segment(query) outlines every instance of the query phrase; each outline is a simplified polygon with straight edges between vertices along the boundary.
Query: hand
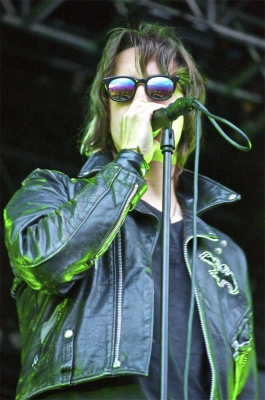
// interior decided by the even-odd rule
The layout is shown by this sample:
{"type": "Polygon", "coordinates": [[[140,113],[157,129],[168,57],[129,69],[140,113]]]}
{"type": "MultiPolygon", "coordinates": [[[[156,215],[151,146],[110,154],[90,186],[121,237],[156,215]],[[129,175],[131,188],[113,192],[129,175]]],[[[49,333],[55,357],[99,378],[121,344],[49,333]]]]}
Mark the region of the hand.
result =
{"type": "Polygon", "coordinates": [[[141,99],[135,99],[131,104],[127,111],[123,113],[120,124],[120,128],[119,143],[118,142],[119,149],[135,149],[139,147],[147,163],[151,161],[154,151],[159,144],[156,137],[154,141],[151,123],[151,119],[154,111],[164,106],[164,105],[156,103],[145,101],[141,99]]]}

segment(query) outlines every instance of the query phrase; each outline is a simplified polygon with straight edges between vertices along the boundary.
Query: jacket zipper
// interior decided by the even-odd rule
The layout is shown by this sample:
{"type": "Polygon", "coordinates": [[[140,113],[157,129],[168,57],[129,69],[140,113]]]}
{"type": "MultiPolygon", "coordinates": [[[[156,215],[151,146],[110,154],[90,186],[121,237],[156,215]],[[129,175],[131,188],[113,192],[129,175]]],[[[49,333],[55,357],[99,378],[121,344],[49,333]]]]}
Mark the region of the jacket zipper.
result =
{"type": "Polygon", "coordinates": [[[104,241],[99,251],[93,258],[90,262],[89,264],[94,264],[96,260],[100,258],[103,253],[104,253],[111,242],[114,238],[122,223],[127,213],[127,211],[128,207],[138,188],[138,184],[135,184],[132,191],[127,200],[121,214],[113,228],[104,241]]]}
{"type": "MultiPolygon", "coordinates": [[[[120,340],[121,334],[122,312],[122,262],[121,239],[121,235],[118,231],[118,282],[117,305],[117,313],[116,336],[114,348],[114,357],[113,368],[118,368],[121,364],[119,360],[120,340]]],[[[138,189],[138,184],[135,184],[132,191],[129,196],[122,211],[122,212],[115,225],[101,246],[101,248],[94,258],[90,262],[90,264],[95,264],[97,259],[99,259],[103,253],[104,253],[108,246],[114,238],[122,223],[127,213],[128,208],[131,201],[138,189]]]]}
{"type": "MultiPolygon", "coordinates": [[[[210,396],[210,400],[212,400],[215,386],[216,378],[213,361],[211,355],[209,343],[204,323],[202,310],[200,304],[196,287],[195,288],[195,294],[196,302],[198,307],[198,311],[202,329],[203,334],[205,342],[206,349],[210,366],[212,372],[211,385],[210,396]]],[[[193,238],[193,236],[189,236],[191,237],[188,237],[184,246],[184,256],[186,263],[190,276],[192,278],[192,274],[190,266],[188,261],[187,250],[187,245],[189,241],[193,238]]],[[[203,237],[209,239],[209,236],[199,235],[196,237],[203,237]]]]}
{"type": "MultiPolygon", "coordinates": [[[[122,316],[122,288],[123,282],[122,259],[121,238],[121,234],[119,231],[117,235],[118,243],[118,284],[117,303],[116,336],[114,350],[114,357],[113,368],[119,368],[121,364],[119,359],[120,347],[121,332],[122,316]]],[[[113,229],[104,242],[103,247],[108,243],[109,239],[115,236],[116,232],[120,227],[123,220],[126,214],[128,207],[138,188],[136,183],[123,209],[122,213],[113,229]]]]}
{"type": "Polygon", "coordinates": [[[116,334],[116,338],[114,350],[114,357],[113,368],[116,368],[120,367],[121,363],[119,359],[120,347],[121,330],[122,316],[122,285],[123,281],[122,260],[121,238],[121,235],[120,230],[117,235],[118,241],[118,283],[117,304],[117,315],[116,334]]]}

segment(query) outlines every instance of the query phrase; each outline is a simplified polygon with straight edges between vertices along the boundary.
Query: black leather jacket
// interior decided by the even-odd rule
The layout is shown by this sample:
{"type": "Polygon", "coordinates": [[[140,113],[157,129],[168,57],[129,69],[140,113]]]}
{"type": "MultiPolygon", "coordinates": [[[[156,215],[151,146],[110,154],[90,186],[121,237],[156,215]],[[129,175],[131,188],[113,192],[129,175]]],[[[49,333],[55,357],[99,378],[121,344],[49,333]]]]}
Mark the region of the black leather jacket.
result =
{"type": "MultiPolygon", "coordinates": [[[[124,374],[147,375],[152,345],[153,300],[153,287],[151,257],[159,231],[158,221],[139,200],[146,189],[146,184],[141,175],[142,157],[134,152],[125,150],[119,153],[113,163],[109,154],[98,152],[88,160],[76,180],[56,171],[36,170],[24,181],[21,189],[14,196],[5,209],[6,233],[6,243],[15,276],[13,293],[16,298],[23,345],[21,374],[19,379],[17,399],[28,399],[39,393],[67,385],[76,384],[99,378],[124,374]]],[[[245,256],[235,243],[227,236],[207,225],[198,217],[197,224],[198,247],[196,261],[196,286],[195,293],[212,376],[210,399],[254,399],[256,391],[256,364],[253,340],[251,299],[248,284],[245,256]]],[[[188,270],[191,275],[192,243],[192,173],[184,171],[180,177],[178,196],[183,211],[184,225],[184,255],[188,270]]],[[[199,190],[198,214],[218,205],[235,201],[239,195],[205,177],[199,177],[199,190]]]]}

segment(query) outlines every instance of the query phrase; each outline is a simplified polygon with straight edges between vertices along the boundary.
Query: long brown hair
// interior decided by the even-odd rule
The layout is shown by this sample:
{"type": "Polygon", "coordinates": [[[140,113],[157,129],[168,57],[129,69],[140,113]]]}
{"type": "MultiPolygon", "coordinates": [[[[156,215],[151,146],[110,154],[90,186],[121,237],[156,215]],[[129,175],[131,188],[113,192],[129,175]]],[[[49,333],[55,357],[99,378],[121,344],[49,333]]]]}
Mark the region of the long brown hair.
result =
{"type": "MultiPolygon", "coordinates": [[[[102,81],[104,77],[114,75],[116,57],[123,50],[133,47],[137,47],[138,62],[142,74],[146,76],[146,66],[150,58],[154,56],[156,58],[157,64],[162,74],[168,74],[168,67],[173,60],[176,68],[172,75],[177,75],[181,78],[178,84],[182,92],[185,97],[194,97],[204,104],[205,93],[203,80],[191,56],[175,33],[175,29],[154,24],[143,23],[140,24],[139,29],[125,28],[117,28],[111,31],[109,39],[105,47],[100,63],[99,63],[96,76],[90,90],[89,105],[89,117],[82,134],[80,150],[82,154],[89,156],[95,151],[100,149],[104,150],[110,147],[112,143],[110,132],[109,103],[109,99],[102,81]]],[[[189,155],[193,151],[195,144],[195,112],[194,111],[184,116],[184,126],[181,139],[178,145],[178,166],[183,167],[189,155]]]]}

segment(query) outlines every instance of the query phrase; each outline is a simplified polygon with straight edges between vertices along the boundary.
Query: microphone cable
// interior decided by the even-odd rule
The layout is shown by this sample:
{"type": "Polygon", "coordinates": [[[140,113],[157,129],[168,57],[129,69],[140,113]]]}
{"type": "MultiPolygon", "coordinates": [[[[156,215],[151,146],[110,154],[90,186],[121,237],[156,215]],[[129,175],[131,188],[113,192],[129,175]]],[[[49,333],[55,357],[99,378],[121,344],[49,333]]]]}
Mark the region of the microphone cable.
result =
{"type": "Polygon", "coordinates": [[[199,160],[201,128],[200,118],[200,114],[198,108],[196,111],[196,142],[195,153],[194,172],[194,176],[193,209],[193,240],[192,257],[191,280],[191,294],[189,314],[187,339],[186,350],[185,366],[184,375],[184,400],[188,400],[188,379],[190,363],[190,359],[192,336],[192,327],[194,311],[195,303],[195,273],[197,246],[197,225],[196,221],[197,215],[198,188],[198,180],[199,160]]]}

